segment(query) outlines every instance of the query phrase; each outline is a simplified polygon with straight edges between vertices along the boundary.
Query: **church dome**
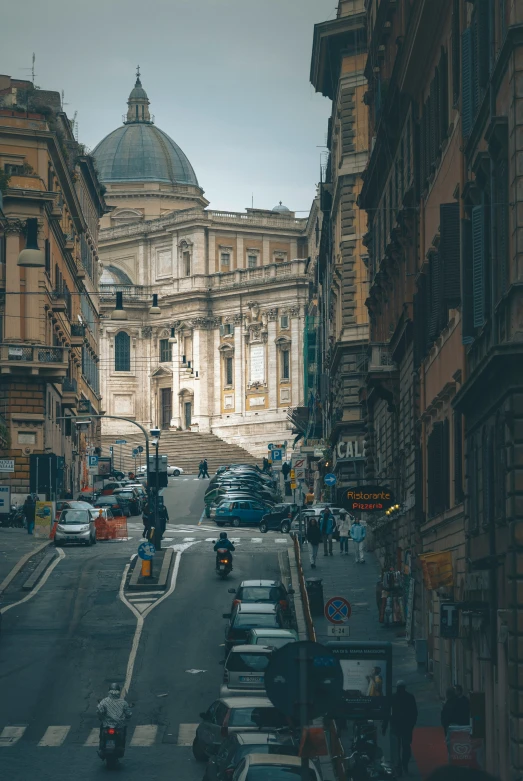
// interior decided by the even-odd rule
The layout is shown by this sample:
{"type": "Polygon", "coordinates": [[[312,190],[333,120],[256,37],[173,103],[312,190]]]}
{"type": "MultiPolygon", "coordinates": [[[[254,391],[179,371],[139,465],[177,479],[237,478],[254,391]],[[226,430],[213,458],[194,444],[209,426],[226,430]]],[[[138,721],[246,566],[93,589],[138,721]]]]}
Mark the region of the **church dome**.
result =
{"type": "Polygon", "coordinates": [[[104,183],[153,182],[199,186],[195,173],[187,157],[176,143],[165,133],[154,125],[150,117],[148,96],[142,86],[138,73],[135,86],[129,95],[127,118],[126,122],[103,139],[93,151],[100,180],[104,183]]]}
{"type": "Polygon", "coordinates": [[[284,213],[288,213],[291,211],[285,205],[284,206],[280,200],[279,204],[274,207],[273,206],[272,212],[283,214],[284,213]]]}

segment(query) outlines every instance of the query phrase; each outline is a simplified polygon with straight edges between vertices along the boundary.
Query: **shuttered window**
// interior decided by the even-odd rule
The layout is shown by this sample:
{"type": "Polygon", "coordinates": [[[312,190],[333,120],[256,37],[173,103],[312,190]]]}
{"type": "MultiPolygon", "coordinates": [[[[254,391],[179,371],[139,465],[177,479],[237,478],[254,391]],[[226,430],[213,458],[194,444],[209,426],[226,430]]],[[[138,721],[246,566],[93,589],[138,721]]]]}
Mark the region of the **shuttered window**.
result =
{"type": "Polygon", "coordinates": [[[463,344],[470,344],[473,340],[475,335],[474,331],[473,280],[472,228],[472,224],[470,220],[461,220],[461,227],[462,253],[462,278],[461,282],[462,302],[462,338],[463,344]]]}
{"type": "Polygon", "coordinates": [[[449,422],[446,418],[444,422],[436,422],[428,438],[427,449],[427,489],[428,511],[429,517],[438,515],[448,509],[450,504],[449,498],[449,422]]]}
{"type": "MultiPolygon", "coordinates": [[[[475,47],[478,86],[481,92],[484,90],[488,83],[490,72],[490,63],[489,40],[490,25],[489,18],[489,0],[475,0],[474,15],[474,23],[476,31],[476,49],[475,47]]],[[[477,107],[479,109],[479,99],[477,107]]]]}
{"type": "Polygon", "coordinates": [[[496,272],[496,303],[504,296],[508,287],[508,263],[509,241],[509,209],[508,205],[509,195],[508,161],[505,156],[497,162],[495,169],[495,207],[494,211],[496,223],[494,227],[495,233],[496,260],[495,264],[496,272]]]}
{"type": "Polygon", "coordinates": [[[452,25],[452,78],[453,100],[453,105],[457,106],[460,94],[460,0],[453,0],[452,25]]]}
{"type": "Polygon", "coordinates": [[[458,504],[462,502],[464,497],[463,484],[463,445],[462,428],[463,422],[461,413],[455,412],[453,421],[454,427],[454,444],[453,448],[454,456],[454,503],[458,504]]]}
{"type": "Polygon", "coordinates": [[[448,59],[447,52],[442,48],[439,66],[438,88],[439,100],[439,144],[441,145],[448,133],[449,119],[448,92],[448,59]]]}
{"type": "Polygon", "coordinates": [[[428,302],[430,310],[428,330],[428,336],[429,344],[433,343],[440,333],[446,322],[444,315],[443,288],[443,279],[441,263],[441,254],[437,251],[430,252],[429,265],[429,289],[430,287],[428,302]]]}
{"type": "MultiPolygon", "coordinates": [[[[51,272],[51,257],[50,244],[49,239],[45,239],[44,245],[45,265],[45,272],[50,278],[51,272]]],[[[1,250],[0,252],[0,262],[1,260],[1,250]]]]}
{"type": "Polygon", "coordinates": [[[486,210],[483,204],[472,208],[472,269],[473,291],[473,322],[474,328],[479,328],[483,326],[485,321],[485,266],[486,244],[486,210]]]}
{"type": "Polygon", "coordinates": [[[427,324],[427,298],[426,294],[427,284],[427,280],[425,275],[421,274],[417,281],[418,288],[413,298],[414,336],[414,354],[413,358],[414,362],[414,368],[418,369],[426,354],[426,350],[428,341],[427,324]]]}
{"type": "Polygon", "coordinates": [[[462,46],[462,132],[466,139],[470,134],[475,116],[473,95],[472,78],[473,61],[472,32],[471,28],[467,28],[463,33],[461,38],[462,46]]]}
{"type": "Polygon", "coordinates": [[[439,247],[442,263],[444,307],[447,312],[449,308],[456,308],[461,303],[460,282],[460,226],[459,203],[440,204],[440,243],[439,247]]]}
{"type": "Polygon", "coordinates": [[[478,489],[479,483],[477,470],[479,465],[478,461],[477,446],[472,438],[467,447],[467,475],[468,497],[469,532],[473,533],[477,531],[479,526],[478,507],[478,489]]]}
{"type": "Polygon", "coordinates": [[[160,339],[159,342],[159,363],[172,362],[172,348],[169,339],[160,339]]]}

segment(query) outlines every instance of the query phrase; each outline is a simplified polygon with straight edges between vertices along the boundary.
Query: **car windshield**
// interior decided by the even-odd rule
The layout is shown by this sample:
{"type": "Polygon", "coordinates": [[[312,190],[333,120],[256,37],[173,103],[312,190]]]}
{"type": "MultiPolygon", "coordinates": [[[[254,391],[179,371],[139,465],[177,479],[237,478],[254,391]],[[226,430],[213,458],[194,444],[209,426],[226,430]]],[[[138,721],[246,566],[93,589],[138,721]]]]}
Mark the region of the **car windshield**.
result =
{"type": "MultiPolygon", "coordinates": [[[[290,766],[265,765],[250,767],[245,781],[293,781],[302,778],[301,773],[301,768],[298,766],[290,766]]],[[[309,770],[307,778],[311,781],[316,781],[316,776],[313,770],[309,770]]]]}
{"type": "Polygon", "coordinates": [[[240,759],[252,753],[261,754],[279,754],[289,756],[297,756],[299,749],[291,744],[268,743],[262,744],[257,743],[252,745],[245,745],[241,747],[235,756],[235,764],[239,764],[240,759]]]}
{"type": "Polygon", "coordinates": [[[226,669],[230,672],[248,672],[253,671],[260,672],[265,670],[269,662],[270,654],[262,654],[233,652],[230,653],[226,663],[226,669]]]}
{"type": "Polygon", "coordinates": [[[257,637],[256,640],[256,644],[275,648],[279,648],[291,642],[295,642],[295,638],[287,637],[257,637]]]}
{"type": "Polygon", "coordinates": [[[122,491],[117,493],[117,498],[122,498],[126,500],[131,500],[134,498],[134,494],[131,492],[126,491],[122,491]]]}
{"type": "Polygon", "coordinates": [[[234,622],[234,628],[258,628],[256,627],[265,628],[278,628],[279,626],[278,619],[276,613],[266,614],[238,614],[234,622]]]}
{"type": "Polygon", "coordinates": [[[261,601],[276,602],[280,599],[280,590],[276,587],[245,587],[240,590],[238,597],[240,600],[248,602],[257,602],[261,601]]]}
{"type": "Polygon", "coordinates": [[[80,510],[68,509],[64,510],[60,517],[60,524],[88,524],[90,520],[90,515],[89,511],[85,510],[80,510]]]}
{"type": "Polygon", "coordinates": [[[278,728],[287,726],[287,721],[284,715],[274,708],[270,707],[243,707],[239,708],[232,708],[228,726],[241,727],[278,728]]]}
{"type": "Polygon", "coordinates": [[[113,496],[102,496],[98,501],[98,505],[101,506],[109,504],[116,504],[119,502],[118,501],[117,497],[113,496]]]}

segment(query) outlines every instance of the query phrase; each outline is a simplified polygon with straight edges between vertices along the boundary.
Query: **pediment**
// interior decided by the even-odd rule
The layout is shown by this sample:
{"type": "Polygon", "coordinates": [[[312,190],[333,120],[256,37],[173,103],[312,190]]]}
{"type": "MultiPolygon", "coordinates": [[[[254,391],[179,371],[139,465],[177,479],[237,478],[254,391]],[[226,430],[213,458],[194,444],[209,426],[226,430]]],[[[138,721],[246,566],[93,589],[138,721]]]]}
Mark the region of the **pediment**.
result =
{"type": "Polygon", "coordinates": [[[167,366],[161,365],[163,366],[159,366],[152,374],[152,378],[156,378],[168,376],[172,376],[174,374],[173,373],[172,369],[167,366]]]}

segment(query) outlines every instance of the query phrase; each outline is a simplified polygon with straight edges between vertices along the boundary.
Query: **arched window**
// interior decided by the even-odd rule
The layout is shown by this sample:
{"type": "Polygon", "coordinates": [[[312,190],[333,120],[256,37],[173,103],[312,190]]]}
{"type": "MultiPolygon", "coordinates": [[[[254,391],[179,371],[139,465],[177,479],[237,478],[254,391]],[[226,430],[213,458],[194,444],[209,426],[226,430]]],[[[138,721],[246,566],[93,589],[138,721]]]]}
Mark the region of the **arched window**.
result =
{"type": "Polygon", "coordinates": [[[130,371],[130,338],[127,333],[122,331],[117,334],[115,338],[115,371],[130,371]]]}

